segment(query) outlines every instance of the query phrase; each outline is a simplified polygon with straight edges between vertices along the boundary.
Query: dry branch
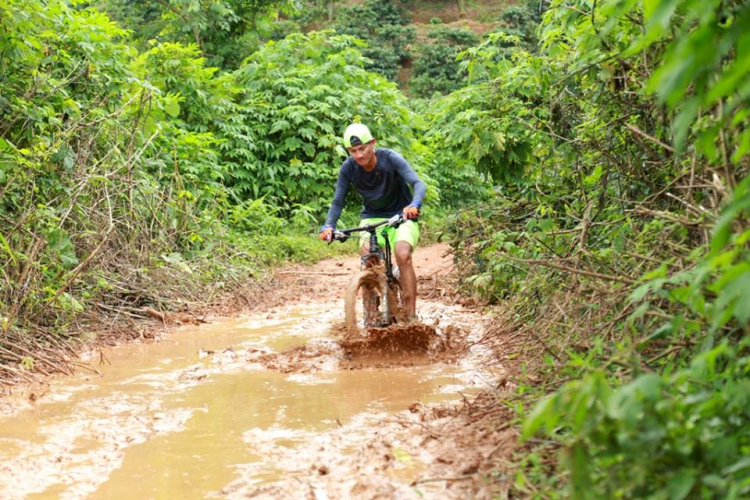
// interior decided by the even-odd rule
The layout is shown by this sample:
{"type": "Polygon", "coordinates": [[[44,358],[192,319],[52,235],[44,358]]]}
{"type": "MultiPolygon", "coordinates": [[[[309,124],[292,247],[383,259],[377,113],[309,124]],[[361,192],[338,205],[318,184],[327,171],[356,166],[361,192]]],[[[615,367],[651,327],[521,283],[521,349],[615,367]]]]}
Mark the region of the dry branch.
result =
{"type": "Polygon", "coordinates": [[[637,281],[625,276],[615,276],[598,273],[565,266],[553,261],[534,259],[523,259],[511,256],[504,253],[500,253],[502,256],[514,261],[528,264],[539,265],[589,277],[628,284],[635,284],[637,281]]]}

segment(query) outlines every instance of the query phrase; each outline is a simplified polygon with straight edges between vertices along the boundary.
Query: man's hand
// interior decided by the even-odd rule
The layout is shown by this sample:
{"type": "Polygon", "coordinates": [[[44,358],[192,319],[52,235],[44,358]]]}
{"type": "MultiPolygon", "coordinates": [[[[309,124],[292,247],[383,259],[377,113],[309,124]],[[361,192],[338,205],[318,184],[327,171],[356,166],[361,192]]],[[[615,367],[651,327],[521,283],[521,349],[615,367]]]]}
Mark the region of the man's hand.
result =
{"type": "Polygon", "coordinates": [[[323,226],[319,232],[318,235],[319,239],[325,242],[326,242],[330,243],[333,239],[333,227],[329,226],[323,226]]]}
{"type": "Polygon", "coordinates": [[[403,217],[408,220],[415,219],[419,217],[420,211],[418,207],[411,205],[407,206],[403,209],[403,217]]]}

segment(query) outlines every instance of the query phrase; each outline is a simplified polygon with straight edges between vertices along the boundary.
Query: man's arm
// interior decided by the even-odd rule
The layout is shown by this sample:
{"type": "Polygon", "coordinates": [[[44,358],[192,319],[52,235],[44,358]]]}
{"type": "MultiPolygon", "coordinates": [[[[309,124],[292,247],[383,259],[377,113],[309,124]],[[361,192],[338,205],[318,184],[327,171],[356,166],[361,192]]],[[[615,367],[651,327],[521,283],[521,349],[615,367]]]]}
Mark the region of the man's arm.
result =
{"type": "Polygon", "coordinates": [[[405,159],[399,154],[394,151],[392,160],[398,173],[413,189],[413,196],[410,205],[420,208],[424,199],[426,191],[426,185],[418,176],[405,159]]]}

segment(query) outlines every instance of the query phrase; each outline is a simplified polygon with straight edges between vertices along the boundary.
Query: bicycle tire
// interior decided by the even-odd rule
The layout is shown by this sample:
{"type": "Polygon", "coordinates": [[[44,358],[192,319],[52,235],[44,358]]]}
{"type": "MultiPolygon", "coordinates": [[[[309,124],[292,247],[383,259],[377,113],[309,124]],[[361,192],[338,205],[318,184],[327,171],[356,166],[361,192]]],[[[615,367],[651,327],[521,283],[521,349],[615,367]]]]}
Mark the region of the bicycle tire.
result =
{"type": "Polygon", "coordinates": [[[369,269],[361,271],[352,277],[348,285],[345,297],[345,325],[348,331],[353,333],[359,331],[358,321],[362,318],[363,326],[367,326],[364,316],[366,308],[362,312],[363,317],[359,319],[357,311],[357,300],[361,292],[363,299],[363,303],[370,297],[374,295],[380,296],[382,280],[379,273],[369,269]]]}
{"type": "Polygon", "coordinates": [[[407,318],[406,310],[403,293],[400,283],[397,279],[390,283],[388,296],[389,307],[390,323],[403,323],[407,318]]]}
{"type": "Polygon", "coordinates": [[[404,319],[403,298],[400,285],[397,280],[389,284],[385,274],[369,269],[361,271],[350,280],[345,296],[345,326],[350,333],[359,332],[359,320],[361,319],[364,329],[371,327],[384,327],[404,319]],[[361,292],[363,305],[362,317],[358,319],[357,300],[361,292]],[[375,301],[369,308],[368,301],[375,301]]]}

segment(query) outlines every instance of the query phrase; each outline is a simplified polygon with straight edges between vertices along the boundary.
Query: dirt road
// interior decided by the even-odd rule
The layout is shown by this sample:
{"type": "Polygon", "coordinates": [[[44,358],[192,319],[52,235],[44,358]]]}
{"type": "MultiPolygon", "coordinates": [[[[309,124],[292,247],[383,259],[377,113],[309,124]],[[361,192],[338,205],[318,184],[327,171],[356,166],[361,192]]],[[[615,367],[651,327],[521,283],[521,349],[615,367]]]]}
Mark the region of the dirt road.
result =
{"type": "Polygon", "coordinates": [[[489,319],[481,310],[460,304],[451,287],[451,258],[442,244],[419,249],[414,258],[419,281],[418,324],[435,336],[429,351],[402,355],[348,352],[335,333],[343,315],[343,292],[350,275],[359,267],[356,257],[280,269],[258,297],[249,298],[252,307],[249,313],[168,334],[162,342],[126,345],[107,351],[108,365],[98,365],[102,376],[88,374],[52,381],[44,393],[2,401],[0,421],[0,498],[227,498],[310,499],[383,498],[491,498],[495,482],[487,479],[494,463],[512,448],[516,438],[498,405],[481,391],[503,378],[503,362],[482,341],[489,319]]]}

